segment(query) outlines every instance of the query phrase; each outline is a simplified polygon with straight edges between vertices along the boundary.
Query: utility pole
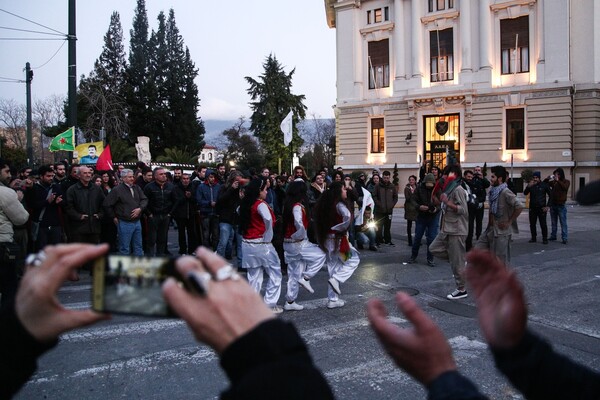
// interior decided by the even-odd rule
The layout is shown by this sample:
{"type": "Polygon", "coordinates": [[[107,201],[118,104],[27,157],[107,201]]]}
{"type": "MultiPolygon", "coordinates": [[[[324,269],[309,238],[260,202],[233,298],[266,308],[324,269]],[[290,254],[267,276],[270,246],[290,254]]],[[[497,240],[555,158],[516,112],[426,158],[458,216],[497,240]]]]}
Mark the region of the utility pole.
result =
{"type": "Polygon", "coordinates": [[[28,61],[25,68],[26,74],[26,131],[27,163],[28,167],[33,165],[33,157],[32,134],[32,117],[31,94],[31,82],[33,78],[33,72],[31,69],[30,64],[28,61]]]}
{"type": "MultiPolygon", "coordinates": [[[[76,0],[69,0],[68,21],[68,83],[68,125],[75,127],[77,126],[77,81],[76,58],[76,0]]],[[[69,158],[72,159],[72,152],[69,152],[69,158]]]]}

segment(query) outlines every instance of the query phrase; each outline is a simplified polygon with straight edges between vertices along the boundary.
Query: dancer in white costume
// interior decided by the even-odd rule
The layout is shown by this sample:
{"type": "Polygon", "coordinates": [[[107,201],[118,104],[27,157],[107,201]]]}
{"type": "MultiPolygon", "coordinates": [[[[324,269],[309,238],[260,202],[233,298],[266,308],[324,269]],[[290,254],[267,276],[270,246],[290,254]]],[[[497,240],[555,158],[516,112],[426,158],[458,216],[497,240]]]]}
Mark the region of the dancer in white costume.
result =
{"type": "Polygon", "coordinates": [[[314,209],[313,218],[316,224],[316,235],[319,246],[327,255],[326,261],[330,278],[329,277],[328,299],[327,308],[336,308],[344,306],[345,302],[338,297],[341,293],[340,284],[347,280],[358,266],[360,261],[357,250],[349,243],[347,232],[352,220],[351,212],[344,202],[346,198],[346,190],[342,182],[333,182],[328,190],[321,196],[314,209]]]}
{"type": "Polygon", "coordinates": [[[303,181],[294,181],[288,185],[283,212],[284,240],[283,244],[285,261],[288,265],[288,278],[286,298],[286,302],[283,308],[288,311],[301,310],[305,307],[295,302],[300,285],[310,292],[314,293],[309,281],[323,266],[327,255],[316,245],[308,241],[307,232],[309,218],[305,206],[307,200],[306,185],[303,181]]]}
{"type": "Polygon", "coordinates": [[[284,311],[276,304],[280,297],[282,276],[279,259],[276,251],[271,242],[273,237],[274,215],[272,210],[264,200],[266,196],[269,185],[268,179],[258,178],[251,181],[245,188],[245,195],[240,206],[240,230],[243,238],[242,243],[242,267],[247,269],[248,281],[258,294],[261,290],[263,279],[263,273],[267,272],[268,278],[264,298],[265,303],[271,308],[274,313],[280,313],[284,311]]]}

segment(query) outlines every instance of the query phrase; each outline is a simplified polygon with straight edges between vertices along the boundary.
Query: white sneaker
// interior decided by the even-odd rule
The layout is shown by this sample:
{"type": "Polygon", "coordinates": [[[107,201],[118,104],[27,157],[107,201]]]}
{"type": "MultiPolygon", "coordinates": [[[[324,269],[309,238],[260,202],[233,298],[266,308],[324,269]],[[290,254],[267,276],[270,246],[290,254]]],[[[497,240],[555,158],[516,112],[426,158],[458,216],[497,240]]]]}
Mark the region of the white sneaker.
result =
{"type": "Polygon", "coordinates": [[[331,286],[333,290],[336,294],[341,295],[341,291],[339,286],[339,282],[334,278],[330,278],[328,281],[329,285],[331,286]]]}
{"type": "Polygon", "coordinates": [[[465,290],[461,291],[457,289],[450,294],[446,297],[451,300],[466,298],[467,296],[467,291],[465,290]]]}
{"type": "Polygon", "coordinates": [[[304,306],[301,305],[295,302],[289,303],[290,302],[286,302],[283,307],[284,310],[289,311],[299,311],[304,309],[304,306]]]}
{"type": "Polygon", "coordinates": [[[308,280],[303,277],[298,280],[299,285],[301,286],[309,292],[314,294],[314,290],[311,285],[309,280],[308,280]]]}
{"type": "Polygon", "coordinates": [[[271,306],[271,311],[275,314],[279,314],[283,312],[283,309],[280,307],[276,305],[272,307],[271,306]]]}
{"type": "Polygon", "coordinates": [[[327,308],[330,309],[339,308],[344,306],[345,304],[345,302],[343,300],[339,299],[337,300],[329,300],[327,303],[327,308]]]}

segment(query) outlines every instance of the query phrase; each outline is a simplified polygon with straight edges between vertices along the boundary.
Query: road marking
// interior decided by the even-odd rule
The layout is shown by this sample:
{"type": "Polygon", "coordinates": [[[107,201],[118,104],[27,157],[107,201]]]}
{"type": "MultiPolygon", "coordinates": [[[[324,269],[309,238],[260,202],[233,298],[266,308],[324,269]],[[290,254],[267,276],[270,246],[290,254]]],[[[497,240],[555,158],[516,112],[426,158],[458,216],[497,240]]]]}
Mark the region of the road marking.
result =
{"type": "Polygon", "coordinates": [[[388,284],[369,279],[364,279],[368,282],[372,282],[375,287],[382,289],[390,289],[392,286],[388,284]]]}
{"type": "Polygon", "coordinates": [[[179,327],[186,326],[184,320],[164,319],[160,320],[154,320],[146,322],[138,322],[86,329],[76,331],[62,335],[60,340],[72,342],[78,342],[102,339],[107,339],[129,335],[141,335],[179,327]]]}
{"type": "Polygon", "coordinates": [[[88,302],[67,303],[62,305],[67,309],[72,310],[78,310],[87,309],[91,308],[91,301],[86,301],[88,302]]]}
{"type": "Polygon", "coordinates": [[[188,346],[178,350],[173,350],[161,351],[127,359],[128,360],[105,363],[64,374],[50,374],[45,376],[43,372],[35,375],[28,385],[46,383],[58,380],[85,378],[100,375],[112,375],[133,370],[139,373],[183,365],[194,364],[202,364],[214,361],[218,359],[216,353],[207,347],[198,345],[196,346],[188,346]]]}

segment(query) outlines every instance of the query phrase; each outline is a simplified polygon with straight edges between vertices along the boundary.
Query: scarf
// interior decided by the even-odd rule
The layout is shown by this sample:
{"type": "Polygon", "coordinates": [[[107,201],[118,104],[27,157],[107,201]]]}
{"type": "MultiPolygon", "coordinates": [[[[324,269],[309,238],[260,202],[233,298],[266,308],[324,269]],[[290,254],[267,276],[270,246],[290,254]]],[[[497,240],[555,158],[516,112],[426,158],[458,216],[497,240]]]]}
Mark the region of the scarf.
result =
{"type": "Polygon", "coordinates": [[[491,187],[489,193],[490,209],[495,218],[500,218],[501,216],[502,215],[498,215],[498,199],[500,194],[503,190],[507,188],[507,184],[505,183],[499,184],[501,185],[491,187]]]}
{"type": "Polygon", "coordinates": [[[319,186],[316,182],[312,182],[314,183],[311,183],[311,186],[318,190],[319,192],[323,193],[325,189],[325,184],[324,182],[322,186],[319,186]]]}

